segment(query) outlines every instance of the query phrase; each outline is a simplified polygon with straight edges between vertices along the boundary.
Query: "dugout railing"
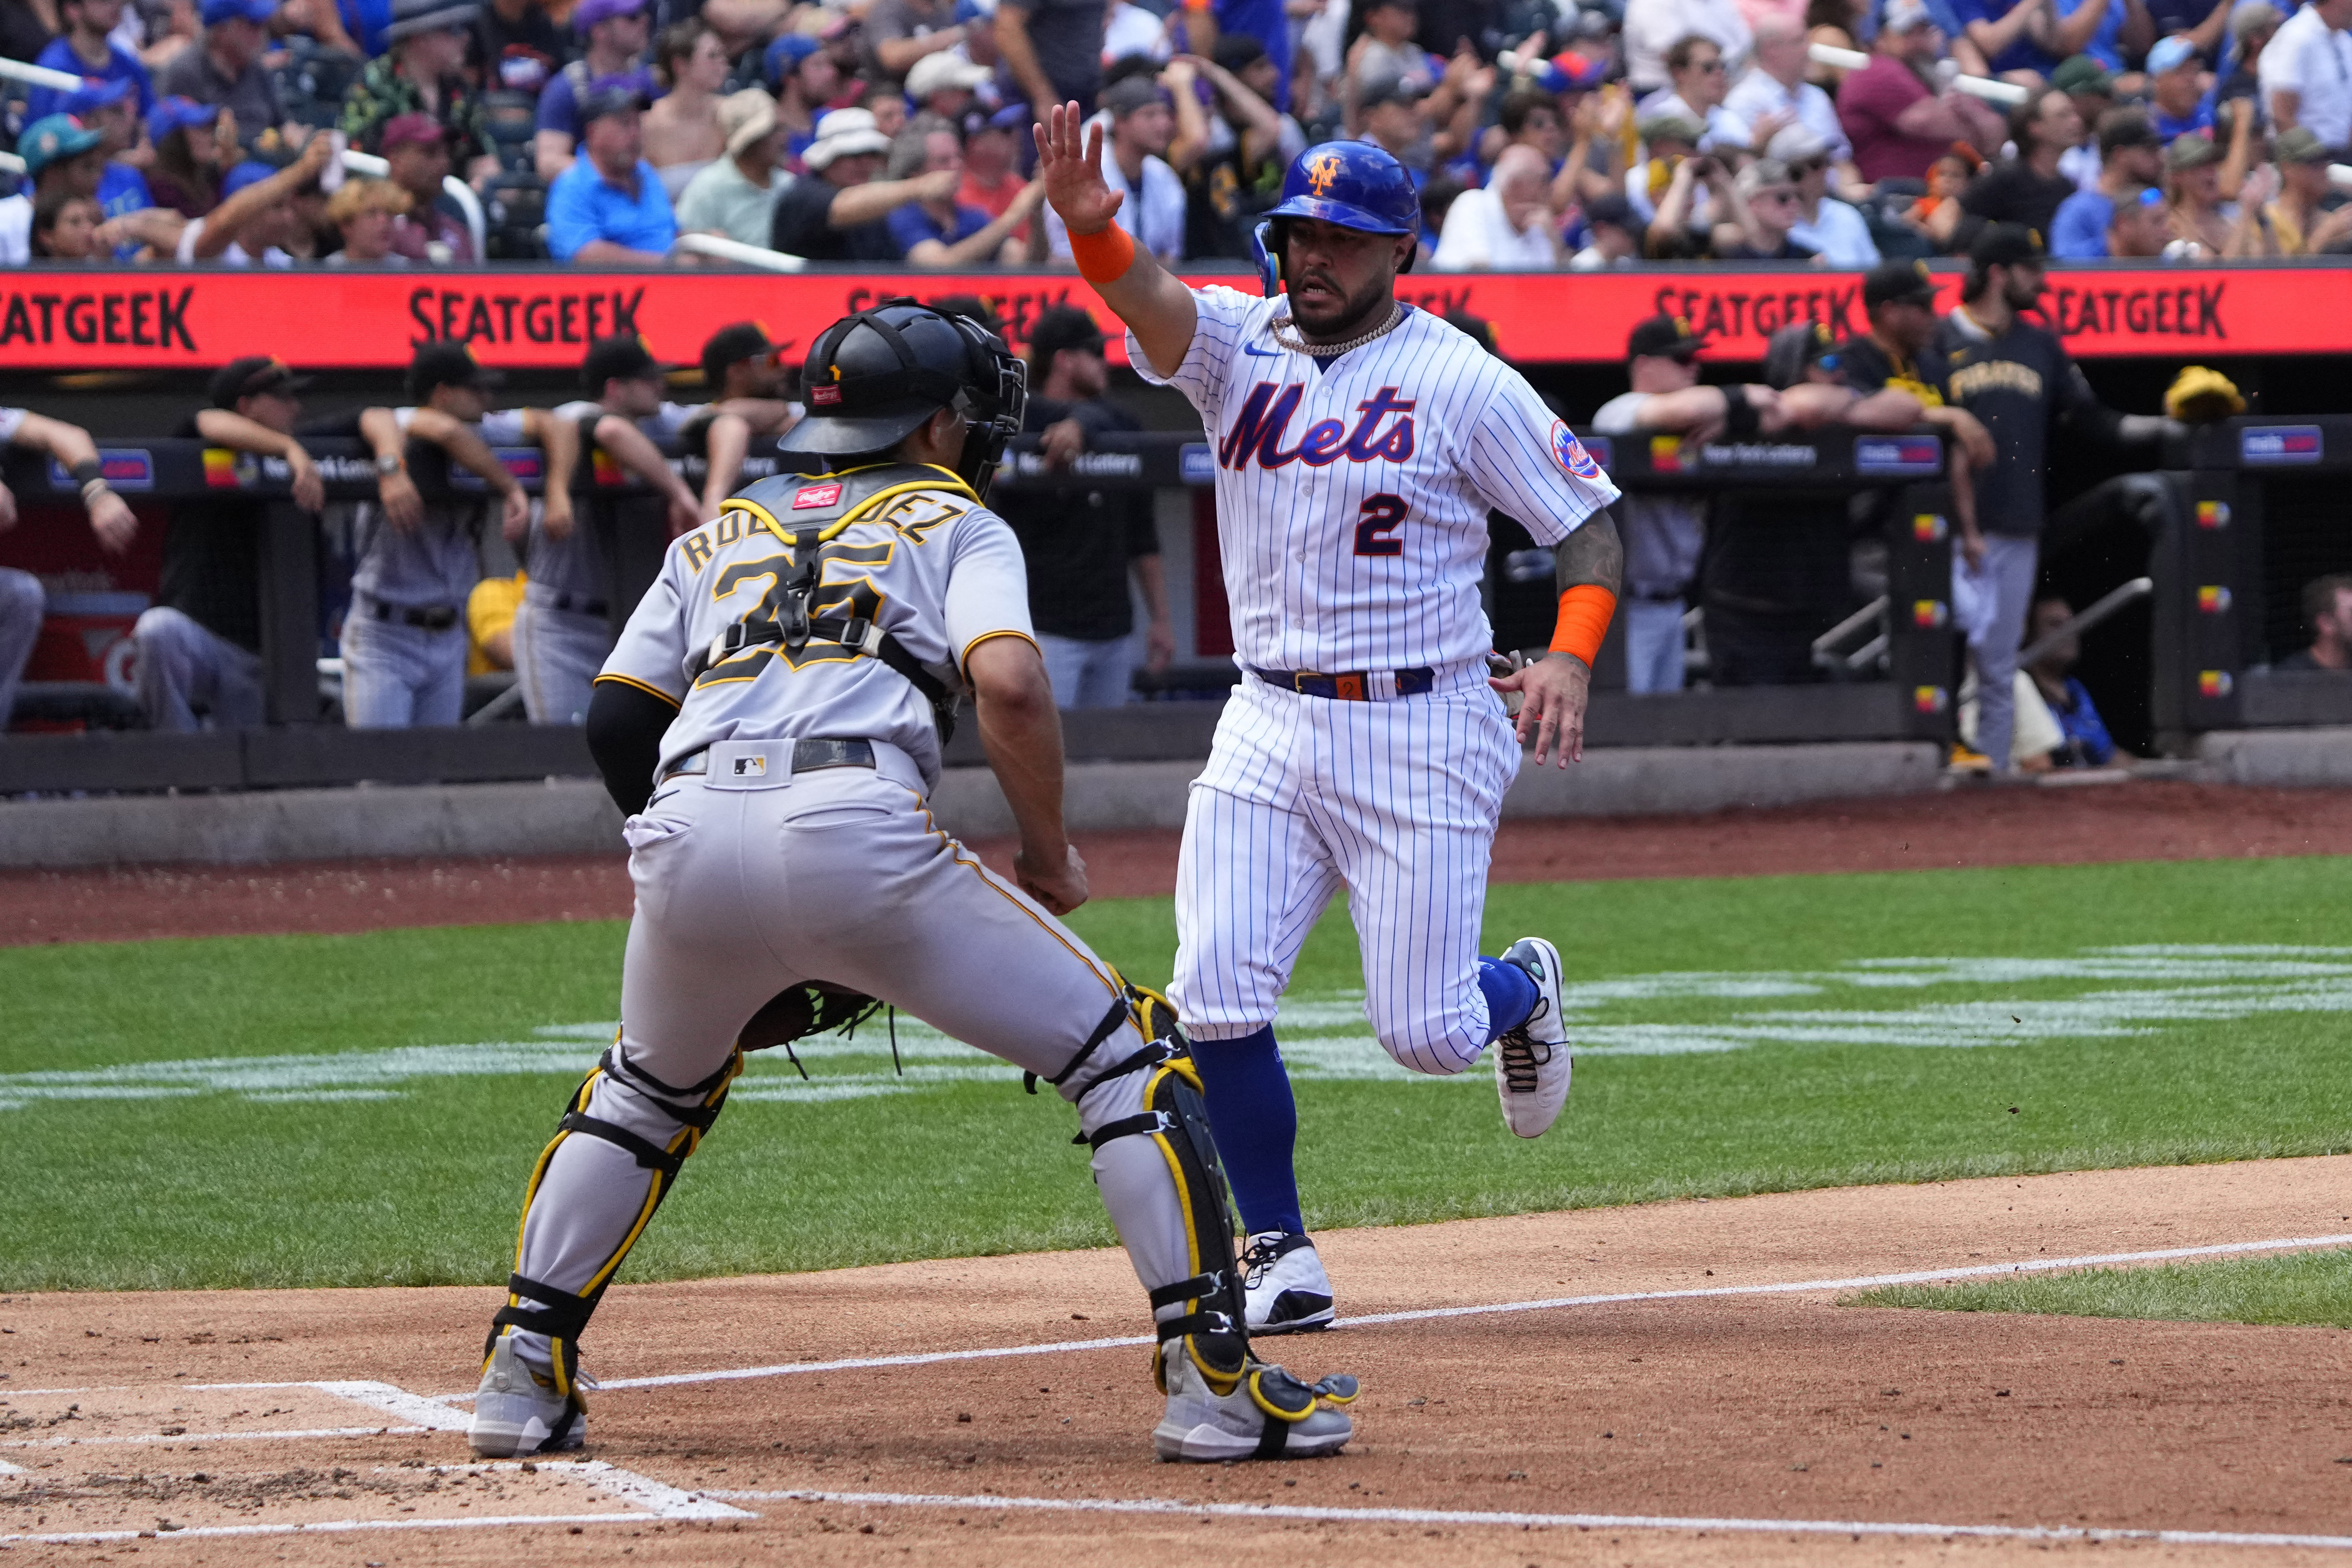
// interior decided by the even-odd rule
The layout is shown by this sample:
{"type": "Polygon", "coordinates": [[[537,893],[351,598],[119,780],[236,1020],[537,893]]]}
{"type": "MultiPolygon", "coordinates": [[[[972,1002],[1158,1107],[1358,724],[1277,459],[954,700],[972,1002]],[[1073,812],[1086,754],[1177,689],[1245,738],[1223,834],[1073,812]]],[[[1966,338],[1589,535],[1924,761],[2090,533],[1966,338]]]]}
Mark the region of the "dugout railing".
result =
{"type": "MultiPolygon", "coordinates": [[[[468,782],[587,774],[593,769],[577,729],[511,723],[401,731],[362,731],[320,722],[321,523],[291,505],[283,461],[230,454],[195,440],[104,438],[100,457],[110,479],[154,527],[164,526],[172,501],[248,497],[258,509],[261,610],[269,724],[258,730],[181,735],[126,730],[7,737],[0,745],[0,794],[268,788],[355,783],[468,782]]],[[[1795,440],[1698,443],[1585,437],[1625,490],[1764,491],[1813,497],[1840,509],[1856,490],[1885,492],[1885,649],[1858,679],[1637,696],[1623,691],[1621,631],[1601,652],[1587,734],[1592,746],[1675,745],[1944,738],[1950,732],[1957,654],[1948,605],[1950,554],[1941,442],[1932,434],[1878,436],[1832,429],[1795,440]]],[[[1066,474],[1052,473],[1025,444],[1012,454],[996,482],[1009,492],[1062,486],[1191,490],[1204,516],[1215,458],[1206,441],[1169,434],[1105,437],[1066,474]]],[[[614,571],[614,616],[623,618],[656,570],[667,538],[657,503],[611,465],[582,462],[574,502],[614,571]]],[[[1065,737],[1072,760],[1172,760],[1205,756],[1220,703],[1214,700],[1149,702],[1069,716],[1065,737]]],[[[1,470],[34,528],[81,528],[76,486],[56,465],[16,453],[1,470]]],[[[331,505],[374,499],[373,463],[357,441],[310,442],[331,505]]],[[[420,458],[413,471],[429,500],[480,489],[479,479],[420,458]]],[[[540,488],[540,453],[525,447],[499,454],[529,490],[540,488]]],[[[953,764],[981,762],[975,732],[966,725],[949,752],[953,764]]],[[[781,471],[772,447],[748,459],[747,479],[781,471]]],[[[674,466],[698,489],[704,475],[699,458],[673,456],[674,466]]],[[[1507,624],[1499,556],[1490,592],[1499,626],[1507,624]]],[[[1548,602],[1548,582],[1526,585],[1548,602]]]]}

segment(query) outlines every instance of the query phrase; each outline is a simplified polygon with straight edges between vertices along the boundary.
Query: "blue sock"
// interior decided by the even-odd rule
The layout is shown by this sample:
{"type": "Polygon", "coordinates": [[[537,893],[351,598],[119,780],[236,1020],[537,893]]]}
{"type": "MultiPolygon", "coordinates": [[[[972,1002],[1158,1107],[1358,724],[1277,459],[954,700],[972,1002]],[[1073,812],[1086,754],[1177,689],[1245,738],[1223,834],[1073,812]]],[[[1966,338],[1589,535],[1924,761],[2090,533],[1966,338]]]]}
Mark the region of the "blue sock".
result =
{"type": "Polygon", "coordinates": [[[1293,1161],[1297,1116],[1292,1091],[1271,1026],[1248,1036],[1227,1040],[1193,1042],[1192,1049],[1205,1091],[1206,1106],[1217,1148],[1247,1231],[1304,1232],[1293,1161]]]}
{"type": "Polygon", "coordinates": [[[1523,1024],[1531,1014],[1540,995],[1536,982],[1516,964],[1481,956],[1479,963],[1478,984],[1486,998],[1490,1016],[1488,1043],[1523,1024]]]}

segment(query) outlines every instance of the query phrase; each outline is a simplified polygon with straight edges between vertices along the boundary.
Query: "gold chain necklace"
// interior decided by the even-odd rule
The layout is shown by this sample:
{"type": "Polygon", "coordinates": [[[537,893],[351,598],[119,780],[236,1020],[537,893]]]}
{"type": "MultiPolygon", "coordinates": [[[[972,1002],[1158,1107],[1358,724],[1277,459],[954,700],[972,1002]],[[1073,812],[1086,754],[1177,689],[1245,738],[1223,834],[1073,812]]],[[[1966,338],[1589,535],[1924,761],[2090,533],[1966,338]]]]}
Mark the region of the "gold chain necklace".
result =
{"type": "Polygon", "coordinates": [[[1292,352],[1305,353],[1320,359],[1337,357],[1385,335],[1400,324],[1403,318],[1401,306],[1392,301],[1391,313],[1381,325],[1351,340],[1329,345],[1310,343],[1296,334],[1292,317],[1275,317],[1270,323],[1271,335],[1278,345],[1292,352]]]}

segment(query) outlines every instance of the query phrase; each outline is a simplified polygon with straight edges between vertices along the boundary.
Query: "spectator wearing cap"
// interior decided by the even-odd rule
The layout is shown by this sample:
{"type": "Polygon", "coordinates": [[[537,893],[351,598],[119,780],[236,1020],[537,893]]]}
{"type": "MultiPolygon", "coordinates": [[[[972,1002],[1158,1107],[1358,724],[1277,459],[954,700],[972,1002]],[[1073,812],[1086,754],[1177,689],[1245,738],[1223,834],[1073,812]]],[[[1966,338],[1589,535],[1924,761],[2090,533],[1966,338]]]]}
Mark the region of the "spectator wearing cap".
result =
{"type": "MultiPolygon", "coordinates": [[[[177,501],[163,539],[161,576],[154,606],[143,612],[133,627],[139,698],[152,729],[167,731],[258,727],[265,720],[261,611],[265,509],[248,496],[177,501]]],[[[212,376],[207,406],[181,420],[173,436],[285,463],[293,504],[316,514],[324,504],[322,477],[301,440],[301,393],[310,383],[273,356],[247,356],[234,360],[212,376]]],[[[331,424],[315,433],[336,433],[331,424]]]]}
{"type": "Polygon", "coordinates": [[[905,96],[915,103],[918,111],[909,120],[908,132],[919,133],[933,129],[959,127],[974,101],[974,90],[993,79],[992,71],[952,50],[924,55],[906,75],[905,96]]]}
{"type": "Polygon", "coordinates": [[[862,40],[872,68],[878,76],[894,80],[908,79],[908,93],[919,100],[923,95],[916,89],[911,76],[921,62],[935,55],[958,49],[966,40],[968,26],[955,17],[956,7],[947,0],[877,0],[865,14],[862,40]]]}
{"type": "Polygon", "coordinates": [[[268,26],[278,11],[276,0],[203,0],[200,12],[204,30],[200,45],[182,50],[161,73],[154,89],[163,97],[183,97],[215,109],[226,109],[234,115],[240,138],[248,142],[284,121],[282,108],[273,80],[260,61],[268,40],[268,26]]]}
{"type": "MultiPolygon", "coordinates": [[[[1685,679],[1685,597],[1696,578],[1706,537],[1706,501],[1701,497],[1675,493],[1635,492],[1621,506],[1620,525],[1625,553],[1625,571],[1619,614],[1624,628],[1628,689],[1636,694],[1681,690],[1685,679]]],[[[1644,432],[1671,437],[1697,437],[1729,429],[1735,434],[1758,428],[1762,412],[1778,405],[1769,387],[1701,385],[1697,359],[1706,342],[1684,319],[1662,315],[1640,321],[1629,335],[1627,368],[1632,389],[1601,405],[1591,429],[1615,437],[1644,432]]]]}
{"type": "Polygon", "coordinates": [[[2299,127],[2278,135],[2272,146],[2279,180],[2279,194],[2263,211],[2278,254],[2288,256],[2339,252],[2352,242],[2352,199],[2334,189],[2329,172],[2331,153],[2306,127],[2299,127]]]}
{"type": "Polygon", "coordinates": [[[35,203],[59,191],[95,199],[107,163],[103,134],[66,115],[53,115],[29,124],[17,141],[17,152],[33,184],[32,189],[0,200],[0,266],[22,266],[28,260],[35,203]]]}
{"type": "Polygon", "coordinates": [[[1800,127],[1817,141],[1839,173],[1841,186],[1858,186],[1861,183],[1852,169],[1853,149],[1829,94],[1805,79],[1810,47],[1802,23],[1780,16],[1767,16],[1758,21],[1754,37],[1754,63],[1723,99],[1723,110],[1740,127],[1734,142],[1787,161],[1790,154],[1769,151],[1782,132],[1800,127]]]}
{"type": "Polygon", "coordinates": [[[1866,268],[1878,263],[1881,254],[1866,221],[1856,208],[1831,194],[1832,154],[1808,124],[1791,123],[1776,133],[1764,150],[1765,156],[1784,163],[1796,192],[1796,221],[1788,233],[1791,240],[1818,253],[1829,267],[1843,268],[1866,268]]]}
{"type": "Polygon", "coordinates": [[[2283,23],[2261,54],[2257,75],[2263,105],[2273,134],[2301,126],[2310,129],[2331,151],[2340,154],[2352,144],[2352,38],[2346,34],[2352,26],[2352,0],[2312,0],[2283,23]]]}
{"type": "MultiPolygon", "coordinates": [[[[1021,543],[1028,572],[1030,609],[1057,705],[1065,709],[1117,707],[1130,700],[1137,650],[1130,578],[1146,606],[1145,664],[1157,672],[1172,659],[1174,643],[1150,500],[1142,492],[1091,489],[1075,484],[1042,490],[1007,493],[996,502],[1021,543]]],[[[1139,430],[1141,422],[1107,398],[1108,377],[1102,331],[1084,309],[1064,305],[1042,310],[1031,328],[1028,362],[1032,393],[1024,415],[1024,432],[1041,436],[1041,453],[1049,469],[1064,470],[1102,435],[1139,430]]]]}
{"type": "Polygon", "coordinates": [[[1716,259],[1732,261],[1807,261],[1816,259],[1816,252],[1790,237],[1799,211],[1800,194],[1785,165],[1771,158],[1759,158],[1743,167],[1734,180],[1733,221],[1716,224],[1711,233],[1711,254],[1716,259]]]}
{"type": "MultiPolygon", "coordinates": [[[[1020,138],[1026,136],[1034,120],[1027,105],[1015,102],[982,118],[974,113],[966,115],[962,177],[954,197],[958,205],[977,207],[993,217],[1003,216],[1028,185],[1019,174],[1020,138]]],[[[1013,231],[1013,237],[1027,245],[1030,226],[1026,222],[1013,231]]]]}
{"type": "Polygon", "coordinates": [[[2228,47],[2223,58],[2223,71],[2213,94],[2217,102],[2249,98],[2267,112],[2259,79],[2261,59],[2284,19],[2283,13],[2267,0],[2239,0],[2233,7],[2216,7],[2229,10],[2228,47]]]}
{"type": "Polygon", "coordinates": [[[2228,153],[2210,137],[2193,133],[2177,138],[2168,144],[2165,155],[2169,227],[2173,242],[2166,255],[2176,259],[2241,259],[2270,253],[2258,202],[2240,206],[2225,199],[2223,185],[2228,153]]]}
{"type": "MultiPolygon", "coordinates": [[[[619,590],[607,552],[570,513],[542,513],[530,523],[523,554],[528,577],[511,629],[512,658],[527,716],[532,723],[583,725],[594,679],[614,645],[613,601],[619,590]]],[[[576,428],[582,449],[599,454],[662,500],[669,538],[689,531],[703,520],[698,502],[655,443],[674,435],[674,422],[687,411],[665,403],[666,371],[637,335],[625,333],[594,341],[584,354],[582,377],[585,397],[556,407],[552,420],[576,428]]],[[[609,499],[602,493],[600,474],[596,531],[632,521],[652,504],[635,492],[609,499]]]]}
{"type": "Polygon", "coordinates": [[[801,416],[801,407],[783,400],[782,351],[761,323],[750,321],[722,328],[706,342],[699,357],[704,382],[714,401],[693,412],[679,430],[679,441],[688,456],[701,456],[707,465],[702,507],[704,516],[713,516],[741,482],[743,464],[753,435],[776,437],[789,430],[801,416]]]}
{"type": "Polygon", "coordinates": [[[1085,113],[1092,113],[1103,76],[1102,54],[1106,8],[1098,0],[1000,0],[994,15],[993,34],[998,51],[1022,98],[1042,115],[1045,107],[1075,100],[1085,113]]]}
{"type": "Polygon", "coordinates": [[[358,177],[346,179],[325,203],[324,216],[341,237],[341,248],[325,258],[333,265],[405,265],[409,258],[392,249],[392,242],[398,222],[413,205],[407,193],[387,180],[358,177]]]}
{"type": "Polygon", "coordinates": [[[2094,190],[2074,194],[2060,205],[2049,226],[2051,255],[2068,259],[2096,259],[2111,255],[2107,233],[2118,202],[2127,191],[2136,195],[2153,186],[2162,178],[2163,146],[2143,110],[2126,109],[2109,111],[2096,132],[2101,153],[2101,180],[2094,190]]]}
{"type": "Polygon", "coordinates": [[[1644,254],[1653,259],[1689,259],[1707,254],[1715,224],[1738,221],[1738,202],[1730,170],[1724,160],[1697,153],[1695,143],[1703,132],[1696,121],[1675,117],[1643,121],[1642,132],[1653,156],[1647,165],[1628,173],[1628,195],[1639,213],[1645,202],[1654,202],[1646,221],[1644,254]]]}
{"type": "MultiPolygon", "coordinates": [[[[154,105],[155,91],[149,70],[137,56],[110,37],[122,22],[127,0],[58,0],[56,10],[62,30],[59,36],[40,51],[34,64],[82,78],[86,89],[92,81],[129,83],[135,97],[135,113],[142,118],[154,105]]],[[[69,92],[37,85],[26,92],[25,114],[28,122],[58,112],[81,112],[65,101],[69,92]]]]}
{"type": "Polygon", "coordinates": [[[2084,142],[2062,155],[2059,170],[2075,180],[2078,189],[2094,190],[2099,182],[2100,160],[2095,129],[2116,106],[2115,78],[2093,58],[2078,55],[2063,61],[2049,76],[2049,86],[2070,95],[2087,131],[2084,142]]]}
{"type": "Polygon", "coordinates": [[[951,199],[958,177],[943,173],[919,174],[906,180],[876,180],[890,142],[875,127],[871,112],[859,108],[829,111],[819,122],[819,135],[803,156],[809,172],[779,195],[769,243],[775,250],[817,261],[896,261],[904,258],[887,221],[890,214],[908,201],[951,199]]]}
{"type": "Polygon", "coordinates": [[[1272,58],[1256,38],[1247,34],[1226,34],[1217,38],[1213,58],[1181,57],[1181,62],[1210,84],[1213,97],[1205,119],[1203,147],[1182,174],[1187,192],[1186,254],[1192,256],[1249,257],[1248,231],[1260,215],[1277,202],[1284,174],[1307,142],[1296,120],[1278,110],[1272,92],[1281,79],[1272,58]]]}
{"type": "Polygon", "coordinates": [[[461,718],[468,644],[464,609],[480,574],[480,551],[493,518],[509,543],[521,544],[530,518],[530,500],[491,447],[537,443],[543,451],[544,511],[564,528],[572,515],[571,485],[578,457],[577,426],[534,407],[490,413],[487,395],[499,382],[461,342],[437,339],[417,346],[407,374],[408,406],[363,409],[356,427],[375,458],[380,500],[359,510],[352,525],[357,560],[340,637],[344,719],[352,729],[456,725],[461,718]],[[433,470],[436,481],[455,463],[480,477],[488,494],[478,499],[435,482],[444,499],[426,500],[411,472],[411,461],[433,470]]]}
{"type": "Polygon", "coordinates": [[[1487,185],[1465,191],[1449,208],[1431,265],[1435,271],[1549,271],[1559,266],[1559,241],[1548,200],[1549,171],[1540,153],[1527,145],[1506,146],[1496,163],[1487,185]]]}
{"type": "Polygon", "coordinates": [[[2099,255],[2104,258],[2150,259],[2162,257],[2171,240],[2165,194],[2160,186],[2124,183],[2106,204],[2107,216],[2099,255]]]}
{"type": "Polygon", "coordinates": [[[677,23],[663,30],[656,50],[655,75],[664,92],[644,114],[645,153],[674,204],[694,175],[724,155],[726,138],[717,110],[732,66],[718,33],[698,18],[677,23]]]}
{"type": "Polygon", "coordinates": [[[369,62],[345,100],[340,126],[354,144],[381,151],[383,131],[394,119],[413,114],[430,117],[446,132],[455,163],[470,177],[495,170],[484,112],[478,95],[463,75],[467,51],[479,12],[478,0],[395,0],[389,29],[390,52],[369,62]]]}
{"type": "Polygon", "coordinates": [[[1683,38],[1696,36],[1716,43],[1727,70],[1743,68],[1754,43],[1750,26],[1734,0],[1628,0],[1623,14],[1622,41],[1627,79],[1636,95],[1645,95],[1673,86],[1667,55],[1683,38]]]}
{"type": "Polygon", "coordinates": [[[764,58],[767,74],[776,98],[776,116],[787,134],[782,166],[794,174],[803,172],[803,153],[815,140],[815,125],[839,91],[842,80],[838,66],[818,38],[803,34],[785,34],[771,44],[764,58]]]}
{"type": "Polygon", "coordinates": [[[1578,271],[1599,270],[1631,266],[1641,258],[1643,228],[1623,195],[1611,193],[1584,205],[1583,217],[1589,242],[1567,262],[1568,269],[1578,271]]]}
{"type": "Polygon", "coordinates": [[[1848,74],[1839,92],[1840,120],[1854,150],[1854,163],[1862,179],[1872,184],[1892,177],[1923,179],[1935,161],[1955,142],[1966,142],[1988,156],[2000,148],[2006,134],[2000,114],[1953,87],[1938,90],[1933,79],[1934,66],[1942,54],[1943,37],[1922,0],[1889,0],[1869,64],[1848,74]]]}
{"type": "Polygon", "coordinates": [[[1724,50],[1712,39],[1695,33],[1675,41],[1664,56],[1670,86],[1642,100],[1636,109],[1644,116],[1666,116],[1698,121],[1705,129],[1697,145],[1700,152],[1730,151],[1748,146],[1748,127],[1723,106],[1728,85],[1724,50]]]}
{"type": "Polygon", "coordinates": [[[583,102],[593,89],[626,85],[649,102],[657,88],[645,62],[650,30],[650,0],[581,0],[572,12],[571,26],[583,44],[583,56],[564,65],[539,96],[534,146],[535,167],[541,178],[551,184],[573,161],[583,130],[583,102]]]}
{"type": "Polygon", "coordinates": [[[1994,458],[1975,474],[1975,501],[1984,537],[1981,549],[1964,550],[1964,563],[1984,612],[1969,629],[1969,645],[1979,681],[1981,745],[1996,772],[2007,771],[2014,716],[2013,686],[2020,639],[2035,584],[2039,539],[2046,514],[2045,471],[2050,443],[2062,426],[2069,442],[2136,448],[2137,461],[2147,461],[2157,441],[2185,428],[2165,417],[2124,416],[2102,405],[2056,335],[2023,316],[2045,290],[2045,256],[2038,237],[2019,226],[1998,224],[1988,226],[1972,246],[1960,305],[1938,325],[1935,348],[1949,369],[1949,401],[1974,416],[1993,437],[1994,458]]]}
{"type": "Polygon", "coordinates": [[[1937,289],[1924,261],[1884,261],[1866,274],[1861,293],[1868,331],[1841,342],[1836,348],[1839,379],[1851,390],[1867,396],[1890,388],[1909,395],[1917,405],[1912,422],[1928,424],[1950,438],[1948,469],[1963,555],[1980,558],[1982,551],[1972,473],[1993,457],[1990,437],[1979,420],[1954,403],[1946,363],[1937,346],[1937,289]]]}
{"type": "Polygon", "coordinates": [[[1043,178],[1033,180],[1004,213],[992,218],[983,209],[958,205],[953,195],[962,181],[962,152],[952,130],[935,130],[923,133],[925,175],[953,174],[955,182],[938,195],[926,195],[898,207],[886,219],[892,240],[911,266],[934,269],[997,263],[1013,264],[1025,260],[1025,248],[1013,234],[1027,223],[1044,200],[1043,178]]]}
{"type": "Polygon", "coordinates": [[[1958,247],[1965,248],[1987,223],[2011,223],[2045,235],[2051,232],[2058,207],[2077,191],[2074,182],[2058,169],[2062,154],[2079,142],[2084,128],[2070,95],[2051,88],[2034,95],[2011,116],[2011,133],[2018,153],[1979,174],[1961,193],[1959,200],[1964,216],[1957,235],[1958,247]]]}
{"type": "Polygon", "coordinates": [[[388,163],[390,181],[407,194],[410,206],[395,224],[391,242],[394,251],[414,261],[429,261],[438,266],[476,261],[470,227],[448,206],[444,185],[451,171],[451,138],[441,122],[421,112],[396,116],[383,128],[380,139],[381,153],[388,163]]]}
{"type": "Polygon", "coordinates": [[[516,91],[536,99],[571,53],[561,30],[548,14],[543,0],[488,0],[477,23],[473,44],[472,64],[485,90],[516,91]]]}
{"type": "Polygon", "coordinates": [[[222,201],[206,216],[185,223],[173,249],[181,264],[215,260],[226,265],[282,268],[315,258],[320,248],[319,230],[324,222],[324,199],[319,179],[333,152],[329,138],[313,136],[298,157],[287,158],[282,153],[250,158],[234,167],[224,179],[222,201]]]}
{"type": "Polygon", "coordinates": [[[1396,87],[1407,89],[1410,102],[1417,107],[1422,100],[1436,91],[1444,78],[1444,65],[1417,43],[1419,15],[1414,0],[1363,0],[1361,29],[1349,47],[1339,89],[1344,125],[1352,135],[1367,133],[1365,119],[1373,102],[1396,87]]]}
{"type": "MultiPolygon", "coordinates": [[[[1102,92],[1100,103],[1112,119],[1101,158],[1103,180],[1111,191],[1127,195],[1120,213],[1136,243],[1167,263],[1184,256],[1186,205],[1183,183],[1162,157],[1174,136],[1175,119],[1167,96],[1155,81],[1140,76],[1125,78],[1102,92]]],[[[1067,232],[1059,216],[1049,205],[1045,214],[1049,257],[1058,265],[1073,265],[1067,232]]]]}
{"type": "Polygon", "coordinates": [[[1362,140],[1381,147],[1406,166],[1417,187],[1426,180],[1432,168],[1439,163],[1430,116],[1424,109],[1428,95],[1412,80],[1392,79],[1366,89],[1356,103],[1356,122],[1362,140]]]}
{"type": "Polygon", "coordinates": [[[2214,105],[2205,90],[2203,61],[2186,37],[2161,38],[2148,52],[2145,66],[2152,122],[2158,135],[2167,142],[2189,133],[2215,134],[2214,105]]]}
{"type": "Polygon", "coordinates": [[[675,215],[658,175],[642,156],[641,100],[633,86],[600,87],[581,102],[585,153],[559,174],[549,191],[547,245],[555,260],[601,265],[664,265],[678,234],[675,215]]]}
{"type": "Polygon", "coordinates": [[[190,99],[176,96],[162,98],[147,118],[146,130],[155,155],[145,174],[154,204],[189,218],[200,216],[216,204],[226,147],[229,160],[234,162],[235,129],[232,116],[190,99]],[[229,120],[225,136],[220,121],[229,120]]]}
{"type": "Polygon", "coordinates": [[[776,198],[793,178],[780,167],[785,132],[776,117],[774,100],[762,89],[748,88],[726,97],[719,106],[719,125],[724,136],[725,154],[695,174],[678,198],[676,216],[681,232],[716,233],[746,245],[766,247],[771,241],[776,198]]]}

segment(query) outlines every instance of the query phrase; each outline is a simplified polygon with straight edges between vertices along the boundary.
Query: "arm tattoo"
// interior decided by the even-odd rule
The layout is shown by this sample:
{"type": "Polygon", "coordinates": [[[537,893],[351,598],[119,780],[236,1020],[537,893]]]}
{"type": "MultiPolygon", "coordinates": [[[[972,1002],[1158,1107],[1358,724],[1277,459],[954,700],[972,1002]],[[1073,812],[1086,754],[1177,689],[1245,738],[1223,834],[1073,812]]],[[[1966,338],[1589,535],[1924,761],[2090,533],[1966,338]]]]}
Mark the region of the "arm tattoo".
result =
{"type": "Polygon", "coordinates": [[[1592,515],[1555,549],[1557,589],[1562,593],[1574,586],[1588,584],[1601,586],[1615,596],[1622,592],[1623,549],[1612,515],[1604,510],[1592,515]]]}

